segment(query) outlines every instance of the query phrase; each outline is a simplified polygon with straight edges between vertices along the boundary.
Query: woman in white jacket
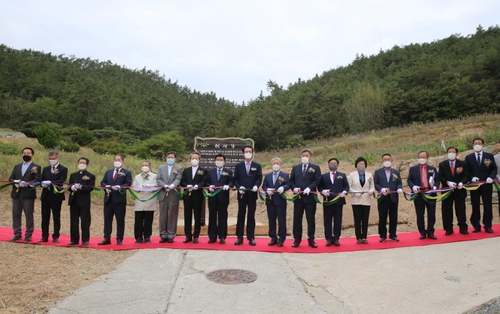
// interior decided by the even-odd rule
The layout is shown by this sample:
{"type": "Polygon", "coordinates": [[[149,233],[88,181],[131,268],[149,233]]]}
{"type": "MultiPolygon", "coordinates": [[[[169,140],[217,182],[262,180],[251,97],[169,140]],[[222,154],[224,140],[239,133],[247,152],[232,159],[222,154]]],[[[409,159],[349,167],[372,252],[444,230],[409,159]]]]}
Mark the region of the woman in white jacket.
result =
{"type": "Polygon", "coordinates": [[[152,226],[154,217],[154,211],[156,211],[158,207],[158,202],[156,197],[150,200],[148,200],[154,192],[152,191],[142,191],[143,188],[149,189],[156,187],[156,179],[157,175],[151,171],[151,162],[145,159],[142,163],[141,173],[135,176],[133,186],[140,189],[143,200],[139,199],[135,200],[135,211],[134,234],[136,240],[135,244],[144,243],[151,243],[152,226]]]}
{"type": "Polygon", "coordinates": [[[356,244],[367,244],[367,234],[368,224],[371,202],[372,195],[375,189],[372,174],[365,171],[367,164],[366,158],[358,157],[355,162],[355,166],[357,170],[349,174],[348,179],[351,197],[351,203],[353,211],[355,232],[357,241],[356,244]]]}

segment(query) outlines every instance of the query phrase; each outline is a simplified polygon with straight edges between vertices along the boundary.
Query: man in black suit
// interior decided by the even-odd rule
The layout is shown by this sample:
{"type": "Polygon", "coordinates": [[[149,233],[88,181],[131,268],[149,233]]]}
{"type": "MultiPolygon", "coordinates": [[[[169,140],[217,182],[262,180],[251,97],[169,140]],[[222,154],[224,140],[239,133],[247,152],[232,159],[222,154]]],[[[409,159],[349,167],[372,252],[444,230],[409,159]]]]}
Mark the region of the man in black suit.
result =
{"type": "Polygon", "coordinates": [[[493,192],[492,185],[497,173],[497,167],[493,154],[483,151],[484,140],[481,138],[475,138],[473,141],[473,148],[475,152],[466,156],[465,161],[468,166],[470,181],[474,183],[479,182],[484,183],[476,190],[471,190],[470,192],[472,207],[472,213],[470,219],[471,224],[474,228],[472,232],[474,233],[482,231],[480,223],[481,218],[480,205],[480,199],[482,199],[483,207],[483,221],[484,228],[487,233],[492,233],[492,223],[493,215],[492,194],[493,192]]]}
{"type": "Polygon", "coordinates": [[[398,208],[399,196],[402,192],[402,182],[400,174],[398,170],[392,168],[392,158],[390,154],[387,153],[382,155],[382,160],[383,166],[374,172],[374,179],[375,189],[382,195],[377,199],[379,218],[378,230],[380,238],[378,242],[385,242],[387,237],[387,218],[389,215],[389,239],[395,242],[400,241],[397,237],[397,232],[398,208]]]}
{"type": "Polygon", "coordinates": [[[242,150],[245,159],[243,162],[236,164],[234,174],[234,183],[239,192],[238,201],[238,210],[236,231],[237,241],[233,244],[238,245],[243,244],[243,239],[245,220],[245,216],[247,216],[247,238],[251,246],[255,246],[255,215],[258,189],[262,182],[262,170],[260,165],[252,160],[253,156],[253,146],[245,146],[242,150]],[[246,214],[248,206],[248,216],[246,214]]]}
{"type": "Polygon", "coordinates": [[[443,161],[439,164],[439,172],[441,183],[443,187],[447,186],[453,189],[453,192],[447,198],[442,201],[442,213],[443,227],[446,236],[453,234],[453,204],[455,204],[455,212],[457,219],[457,224],[459,227],[459,232],[462,234],[468,234],[468,226],[466,220],[466,203],[467,191],[463,187],[469,180],[469,173],[467,164],[463,161],[456,158],[459,150],[455,147],[449,147],[447,150],[447,160],[443,161]]]}
{"type": "Polygon", "coordinates": [[[184,208],[184,229],[186,237],[183,243],[187,243],[192,241],[197,244],[201,228],[201,212],[202,214],[204,196],[201,188],[205,186],[207,170],[199,167],[200,155],[196,151],[190,154],[191,167],[185,168],[182,173],[181,182],[181,186],[187,189],[188,193],[183,196],[184,208]],[[192,219],[194,213],[194,233],[192,233],[192,219]]]}
{"type": "Polygon", "coordinates": [[[61,223],[60,218],[61,208],[63,200],[65,200],[65,193],[59,193],[60,190],[64,182],[66,181],[68,169],[59,163],[59,153],[56,151],[52,151],[48,153],[48,158],[50,165],[44,168],[41,175],[41,185],[43,189],[41,196],[41,210],[42,220],[41,224],[42,234],[42,239],[38,242],[48,242],[50,218],[52,212],[54,228],[54,232],[52,236],[53,243],[59,243],[60,227],[61,223]]]}
{"type": "Polygon", "coordinates": [[[339,238],[341,234],[342,224],[343,207],[346,203],[345,198],[349,190],[349,186],[346,174],[338,171],[339,160],[336,158],[330,158],[328,162],[329,172],[322,174],[318,188],[324,197],[323,209],[324,223],[324,230],[326,242],[326,246],[331,246],[332,242],[336,246],[340,246],[339,238]],[[330,203],[338,196],[340,196],[336,202],[330,203]],[[333,231],[332,228],[332,219],[333,221],[333,231]]]}
{"type": "Polygon", "coordinates": [[[302,239],[302,223],[304,212],[306,213],[308,242],[309,246],[317,249],[317,245],[314,240],[315,238],[315,224],[316,202],[313,194],[317,192],[317,187],[321,179],[321,171],[319,166],[310,163],[312,153],[308,148],[301,151],[301,164],[296,165],[292,169],[290,180],[293,192],[297,194],[300,193],[298,198],[294,202],[293,231],[294,241],[292,245],[295,248],[299,246],[302,239]]]}
{"type": "Polygon", "coordinates": [[[91,192],[95,185],[95,176],[86,170],[90,160],[82,156],[78,161],[78,171],[71,174],[69,179],[70,191],[68,204],[70,207],[70,235],[71,241],[68,245],[78,245],[80,240],[79,223],[81,226],[81,232],[82,246],[88,246],[90,238],[91,210],[91,192]]]}
{"type": "MultiPolygon", "coordinates": [[[[420,239],[422,240],[428,237],[431,239],[436,240],[437,238],[434,233],[435,231],[434,227],[436,218],[435,217],[435,212],[436,206],[435,202],[427,202],[424,198],[423,193],[433,190],[436,190],[439,186],[439,175],[436,168],[428,164],[429,153],[426,151],[420,151],[418,154],[418,165],[413,166],[409,169],[409,173],[407,181],[408,185],[413,191],[414,193],[418,193],[417,197],[414,200],[414,204],[416,212],[418,229],[420,233],[420,239]],[[425,222],[424,218],[426,208],[427,210],[427,230],[425,227],[425,222]]],[[[431,193],[430,196],[436,196],[436,193],[431,193]]]]}
{"type": "Polygon", "coordinates": [[[225,156],[219,153],[215,158],[215,163],[216,167],[209,170],[207,176],[206,184],[209,185],[209,192],[218,194],[208,198],[209,216],[209,224],[208,228],[209,244],[216,242],[218,236],[221,244],[225,244],[225,240],[227,236],[227,225],[228,213],[227,209],[229,204],[229,190],[234,186],[233,181],[233,175],[230,169],[224,167],[225,161],[225,156]],[[217,192],[216,190],[221,190],[217,192]]]}
{"type": "Polygon", "coordinates": [[[278,247],[282,247],[286,238],[286,216],[287,200],[281,196],[282,193],[290,189],[290,184],[289,175],[281,171],[281,159],[275,156],[271,161],[273,171],[265,176],[262,188],[265,191],[267,196],[266,200],[267,212],[269,223],[269,236],[272,240],[267,244],[270,246],[277,245],[278,247]],[[278,234],[276,234],[276,219],[278,222],[278,234]]]}
{"type": "Polygon", "coordinates": [[[32,239],[32,235],[34,228],[34,202],[36,198],[36,189],[33,187],[40,181],[41,173],[41,166],[32,162],[34,155],[34,150],[30,147],[25,147],[22,151],[23,162],[14,166],[13,170],[8,180],[13,183],[13,188],[11,192],[12,204],[13,204],[12,211],[14,236],[11,240],[11,242],[19,241],[22,237],[21,223],[22,217],[22,212],[24,211],[26,222],[26,228],[24,241],[29,243],[32,239]]]}
{"type": "Polygon", "coordinates": [[[126,196],[126,189],[132,185],[132,173],[123,167],[124,158],[121,154],[114,155],[114,168],[106,171],[100,185],[106,188],[104,198],[104,239],[97,244],[102,245],[106,245],[111,244],[110,238],[112,231],[112,222],[114,217],[116,217],[117,226],[116,241],[116,245],[122,245],[124,234],[125,225],[126,205],[127,201],[126,196]]]}

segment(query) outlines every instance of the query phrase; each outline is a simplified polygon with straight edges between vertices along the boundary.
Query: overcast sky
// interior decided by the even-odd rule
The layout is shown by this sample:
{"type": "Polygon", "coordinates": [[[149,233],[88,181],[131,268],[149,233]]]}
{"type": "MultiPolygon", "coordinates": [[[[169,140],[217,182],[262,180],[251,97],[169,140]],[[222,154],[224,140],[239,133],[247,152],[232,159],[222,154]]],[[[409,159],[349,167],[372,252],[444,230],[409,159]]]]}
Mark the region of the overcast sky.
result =
{"type": "Polygon", "coordinates": [[[479,23],[485,28],[499,24],[500,0],[414,0],[345,1],[327,0],[323,1],[223,0],[163,0],[132,1],[116,0],[55,1],[0,0],[0,43],[16,49],[28,49],[112,62],[133,69],[147,68],[157,70],[167,78],[202,92],[215,92],[218,96],[240,103],[256,98],[262,92],[267,96],[266,83],[270,79],[285,87],[299,79],[306,80],[331,69],[350,64],[357,54],[372,55],[397,45],[430,42],[456,34],[466,35],[474,33],[479,23]]]}

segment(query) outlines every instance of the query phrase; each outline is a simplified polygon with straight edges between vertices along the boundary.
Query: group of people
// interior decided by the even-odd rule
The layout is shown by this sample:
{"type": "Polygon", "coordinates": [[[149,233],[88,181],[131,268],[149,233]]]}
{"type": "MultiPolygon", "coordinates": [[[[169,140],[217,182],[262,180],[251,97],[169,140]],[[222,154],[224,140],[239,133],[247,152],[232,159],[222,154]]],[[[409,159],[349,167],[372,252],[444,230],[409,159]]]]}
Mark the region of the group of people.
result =
{"type": "MultiPolygon", "coordinates": [[[[237,191],[238,208],[235,245],[244,245],[244,234],[250,246],[255,246],[255,213],[259,196],[265,200],[269,224],[269,246],[283,247],[287,234],[287,203],[293,201],[293,248],[300,246],[303,237],[302,222],[305,213],[307,224],[307,239],[309,247],[318,248],[315,239],[315,220],[318,197],[322,198],[325,246],[340,245],[343,209],[346,196],[350,195],[357,244],[367,244],[368,221],[373,197],[377,198],[379,242],[398,241],[397,228],[399,195],[403,193],[402,179],[399,171],[392,167],[392,156],[387,153],[382,155],[381,166],[372,174],[366,171],[369,162],[361,156],[354,161],[355,170],[348,175],[338,171],[339,160],[333,157],[328,160],[328,172],[322,173],[318,165],[312,163],[312,152],[308,148],[301,151],[301,163],[293,167],[289,175],[281,170],[282,159],[276,157],[271,160],[272,171],[263,177],[261,165],[253,160],[254,154],[253,147],[245,146],[242,151],[245,160],[235,165],[234,172],[225,165],[226,158],[222,153],[214,157],[215,168],[207,169],[200,167],[200,155],[196,152],[190,153],[190,167],[183,168],[176,163],[177,155],[174,151],[166,152],[166,164],[159,166],[157,174],[151,172],[151,161],[143,160],[140,173],[133,178],[131,172],[123,167],[125,158],[119,154],[115,155],[113,167],[105,172],[99,188],[104,189],[104,238],[98,245],[111,245],[113,219],[116,219],[116,245],[123,243],[127,199],[125,191],[131,189],[141,192],[135,199],[134,236],[137,244],[151,242],[154,213],[158,208],[160,243],[173,243],[176,236],[180,200],[184,206],[184,243],[199,243],[201,219],[205,198],[209,204],[208,243],[226,244],[228,211],[231,190],[237,191]],[[179,194],[179,187],[186,190],[179,194]]],[[[429,152],[423,151],[418,152],[418,164],[409,169],[407,184],[411,190],[408,194],[414,202],[420,239],[436,239],[434,226],[436,219],[436,192],[451,192],[442,201],[442,220],[446,236],[453,234],[453,211],[461,234],[468,234],[466,211],[467,188],[470,190],[472,209],[470,220],[474,232],[481,232],[481,200],[483,204],[482,224],[485,232],[493,233],[492,184],[497,177],[497,164],[493,155],[483,150],[484,140],[476,137],[473,142],[474,153],[461,160],[457,159],[458,151],[457,147],[448,147],[446,160],[440,163],[438,169],[428,164],[429,152]],[[424,220],[427,213],[427,226],[424,220]]],[[[34,201],[36,197],[35,184],[39,183],[43,189],[41,197],[42,235],[40,242],[48,242],[50,218],[52,213],[54,223],[53,242],[59,242],[61,204],[65,199],[64,187],[69,170],[59,163],[59,154],[55,150],[48,153],[49,166],[43,168],[33,162],[34,149],[27,147],[22,150],[23,163],[15,165],[9,180],[14,185],[11,193],[14,236],[11,241],[22,240],[21,221],[23,210],[26,218],[25,242],[31,242],[34,228],[34,201]]],[[[90,237],[91,208],[91,192],[95,187],[95,175],[87,171],[89,160],[83,157],[78,160],[78,170],[70,175],[68,187],[69,193],[71,245],[88,246],[90,237]]]]}

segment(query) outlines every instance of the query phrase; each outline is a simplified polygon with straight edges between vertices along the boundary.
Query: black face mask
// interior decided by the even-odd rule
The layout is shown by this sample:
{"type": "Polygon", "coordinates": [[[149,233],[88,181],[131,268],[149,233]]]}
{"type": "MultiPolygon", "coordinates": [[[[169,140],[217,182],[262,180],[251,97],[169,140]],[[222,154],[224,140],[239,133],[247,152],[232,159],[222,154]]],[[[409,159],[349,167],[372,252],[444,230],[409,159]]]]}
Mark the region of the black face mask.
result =
{"type": "Polygon", "coordinates": [[[23,155],[23,157],[22,157],[25,162],[27,162],[31,160],[32,158],[32,157],[27,155],[23,155]]]}

